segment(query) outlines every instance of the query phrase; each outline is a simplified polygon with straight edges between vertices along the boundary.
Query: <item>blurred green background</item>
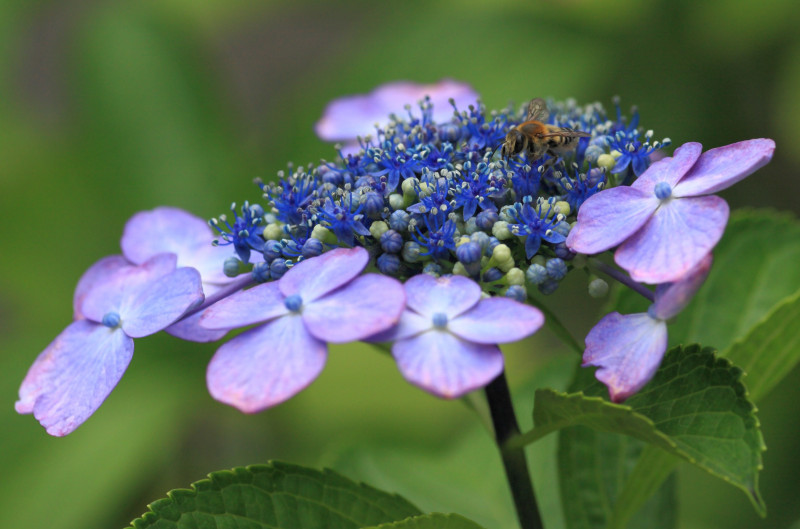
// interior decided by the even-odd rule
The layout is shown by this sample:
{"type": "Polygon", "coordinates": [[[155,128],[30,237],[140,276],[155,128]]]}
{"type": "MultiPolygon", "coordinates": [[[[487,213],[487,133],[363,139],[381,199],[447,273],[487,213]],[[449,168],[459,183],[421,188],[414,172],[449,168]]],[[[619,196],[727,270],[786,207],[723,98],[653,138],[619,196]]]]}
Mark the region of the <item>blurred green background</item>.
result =
{"type": "MultiPolygon", "coordinates": [[[[509,526],[509,515],[488,506],[496,496],[508,502],[502,483],[478,500],[458,491],[458,482],[494,483],[500,465],[484,432],[473,432],[475,419],[461,403],[439,401],[406,384],[386,357],[361,347],[333,348],[326,372],[306,391],[288,403],[251,417],[212,401],[205,390],[204,369],[216,346],[188,344],[165,335],[136,341],[136,355],[123,381],[94,417],[66,439],[50,438],[32,417],[14,413],[17,388],[32,360],[71,319],[71,293],[80,274],[98,258],[116,252],[124,221],[136,211],[172,204],[206,218],[225,212],[231,202],[260,199],[253,177],[271,178],[289,161],[302,164],[334,156],[331,147],[316,139],[311,128],[329,100],[399,78],[432,83],[446,76],[472,83],[490,109],[540,96],[609,103],[612,95],[621,95],[623,108],[638,104],[643,126],[674,142],[701,141],[707,148],[766,135],[779,145],[772,164],[722,195],[735,207],[752,206],[798,211],[800,114],[800,13],[794,0],[641,1],[635,0],[522,2],[516,0],[408,1],[403,3],[215,0],[143,0],[136,2],[3,0],[0,4],[0,206],[4,230],[0,249],[0,441],[0,506],[4,527],[65,529],[124,526],[166,491],[202,478],[209,471],[278,458],[307,465],[332,464],[353,478],[367,478],[369,454],[395,454],[395,468],[424,482],[427,465],[437,465],[423,508],[458,510],[463,504],[487,503],[480,520],[490,528],[509,526]],[[417,467],[402,453],[421,451],[417,467]]],[[[800,397],[800,374],[794,373],[761,405],[760,416],[768,446],[761,483],[771,517],[760,521],[739,491],[690,468],[680,470],[681,528],[785,528],[799,519],[800,431],[796,403],[800,397]]],[[[508,350],[510,382],[517,387],[549,359],[568,355],[546,331],[533,341],[508,350]]],[[[552,296],[557,311],[579,338],[596,322],[598,303],[585,304],[580,280],[552,296]]],[[[407,476],[387,475],[384,482],[400,491],[407,476]]],[[[529,414],[530,402],[520,402],[520,411],[529,414]]]]}

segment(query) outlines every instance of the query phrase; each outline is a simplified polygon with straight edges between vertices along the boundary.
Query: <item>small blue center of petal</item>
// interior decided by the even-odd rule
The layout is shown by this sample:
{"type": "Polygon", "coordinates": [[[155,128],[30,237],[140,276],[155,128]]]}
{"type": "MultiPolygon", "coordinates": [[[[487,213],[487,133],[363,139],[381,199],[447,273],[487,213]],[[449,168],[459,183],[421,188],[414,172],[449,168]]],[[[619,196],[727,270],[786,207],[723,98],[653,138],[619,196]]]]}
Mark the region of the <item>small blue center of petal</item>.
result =
{"type": "Polygon", "coordinates": [[[672,188],[668,183],[664,182],[660,182],[655,185],[654,191],[657,198],[661,200],[665,200],[672,196],[672,188]]]}
{"type": "Polygon", "coordinates": [[[660,318],[656,315],[655,304],[651,304],[648,308],[647,313],[653,320],[660,320],[660,318]]]}
{"type": "Polygon", "coordinates": [[[448,322],[447,314],[441,313],[435,313],[432,318],[433,322],[433,325],[437,328],[441,329],[446,327],[448,322]]]}
{"type": "Polygon", "coordinates": [[[113,329],[119,326],[121,319],[120,315],[115,312],[109,312],[104,315],[101,322],[103,325],[113,329]]]}
{"type": "Polygon", "coordinates": [[[284,303],[287,309],[293,312],[299,312],[303,304],[301,296],[297,294],[293,294],[285,298],[284,303]]]}

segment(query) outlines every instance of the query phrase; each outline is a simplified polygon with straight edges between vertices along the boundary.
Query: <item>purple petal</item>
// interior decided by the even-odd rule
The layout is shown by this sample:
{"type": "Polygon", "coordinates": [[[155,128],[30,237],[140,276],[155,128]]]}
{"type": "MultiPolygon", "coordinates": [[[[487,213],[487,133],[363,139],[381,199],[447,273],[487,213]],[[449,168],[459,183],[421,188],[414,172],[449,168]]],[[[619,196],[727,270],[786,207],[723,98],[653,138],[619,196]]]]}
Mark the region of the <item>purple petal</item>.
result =
{"type": "Polygon", "coordinates": [[[404,309],[397,324],[385,331],[375,334],[364,339],[364,341],[373,342],[389,342],[404,339],[424,332],[433,329],[433,323],[431,318],[421,316],[415,312],[404,309]]]}
{"type": "Polygon", "coordinates": [[[689,171],[699,158],[702,151],[702,144],[692,142],[684,144],[676,149],[672,157],[667,157],[654,163],[640,176],[634,182],[631,187],[643,192],[646,196],[654,196],[654,186],[660,182],[665,182],[673,188],[688,171],[689,171]]]}
{"type": "Polygon", "coordinates": [[[213,246],[214,235],[206,221],[180,209],[168,207],[160,207],[150,211],[140,212],[133,216],[126,224],[121,243],[124,255],[135,264],[140,264],[157,254],[168,252],[175,253],[178,257],[177,267],[189,266],[195,268],[199,271],[205,283],[225,284],[231,281],[223,272],[223,264],[226,258],[232,255],[230,247],[213,246]]]}
{"type": "Polygon", "coordinates": [[[397,323],[406,304],[404,286],[397,280],[377,274],[367,274],[357,278],[347,285],[303,307],[302,316],[309,332],[320,340],[332,343],[344,343],[362,339],[388,329],[397,323]]]}
{"type": "Polygon", "coordinates": [[[208,366],[207,383],[212,397],[219,401],[233,406],[246,413],[254,413],[287,400],[310,384],[320,373],[324,366],[327,355],[326,345],[309,334],[299,315],[287,315],[238,335],[218,349],[208,366]]]}
{"type": "Polygon", "coordinates": [[[354,248],[338,248],[313,258],[303,260],[289,270],[278,282],[281,293],[287,297],[296,294],[300,295],[304,303],[309,303],[346,284],[361,273],[370,258],[367,251],[359,246],[354,248]]]}
{"type": "Polygon", "coordinates": [[[641,389],[654,375],[662,359],[667,347],[667,325],[662,321],[653,319],[647,314],[639,314],[623,315],[615,312],[605,316],[589,333],[586,338],[586,349],[583,356],[583,366],[597,366],[596,378],[608,386],[611,400],[615,402],[621,402],[641,389]]]}
{"type": "Polygon", "coordinates": [[[711,254],[707,254],[693,270],[689,271],[687,275],[675,282],[659,285],[655,293],[655,301],[651,309],[651,314],[659,319],[667,320],[677,315],[690,302],[697,290],[701,287],[708,275],[713,260],[711,254]]]}
{"type": "Polygon", "coordinates": [[[277,282],[271,282],[258,285],[248,290],[241,291],[214,304],[204,311],[200,321],[201,326],[207,329],[218,330],[228,330],[253,324],[268,321],[288,313],[288,309],[284,305],[284,297],[281,293],[277,282]]]}
{"type": "Polygon", "coordinates": [[[160,207],[150,211],[142,211],[130,218],[126,224],[120,244],[124,254],[128,259],[136,264],[141,264],[154,255],[161,253],[170,252],[180,255],[184,250],[203,244],[211,245],[213,238],[212,232],[206,221],[178,208],[166,207],[160,207]]]}
{"type": "Polygon", "coordinates": [[[703,154],[685,177],[674,187],[673,194],[679,197],[694,196],[715,193],[730,186],[746,177],[765,165],[771,160],[775,147],[774,141],[770,139],[752,139],[709,150],[703,154]]]}
{"type": "Polygon", "coordinates": [[[481,298],[481,289],[479,285],[470,279],[462,276],[450,276],[435,278],[427,274],[421,274],[406,280],[405,287],[408,307],[421,315],[430,319],[437,313],[444,314],[449,320],[472,308],[481,298]]]}
{"type": "Polygon", "coordinates": [[[485,386],[503,370],[503,357],[497,345],[478,344],[463,340],[446,331],[433,330],[407,339],[396,341],[391,349],[402,375],[410,382],[435,395],[446,398],[457,398],[473,390],[485,386]]]}
{"type": "Polygon", "coordinates": [[[114,330],[85,320],[80,320],[72,323],[40,354],[30,369],[19,390],[20,399],[14,406],[19,413],[32,413],[50,435],[63,436],[75,430],[99,407],[119,381],[132,358],[134,341],[119,329],[114,330]]]}
{"type": "Polygon", "coordinates": [[[212,330],[204,328],[200,324],[200,320],[205,311],[202,311],[171,325],[165,329],[166,332],[181,339],[194,342],[203,343],[216,341],[223,337],[227,332],[227,330],[212,330]]]}
{"type": "Polygon", "coordinates": [[[448,329],[454,334],[468,341],[484,344],[494,344],[515,342],[532,334],[538,330],[544,322],[544,318],[541,312],[537,308],[506,298],[495,297],[481,300],[475,307],[448,322],[448,329]]]}
{"type": "Polygon", "coordinates": [[[593,195],[582,204],[578,212],[577,222],[570,232],[566,240],[567,246],[576,253],[595,254],[609,249],[623,242],[645,224],[658,206],[659,200],[653,195],[647,196],[641,191],[628,187],[615,187],[593,195]]]}
{"type": "Polygon", "coordinates": [[[166,328],[176,321],[187,310],[200,304],[204,299],[200,275],[194,268],[179,268],[171,273],[160,277],[149,283],[142,289],[130,292],[124,299],[120,307],[121,325],[126,334],[133,338],[148,336],[166,328]]]}
{"type": "Polygon", "coordinates": [[[81,307],[86,296],[96,285],[105,283],[119,270],[124,267],[132,265],[123,257],[118,255],[103,258],[92,265],[83,275],[80,279],[76,287],[73,300],[73,318],[77,320],[85,317],[81,311],[81,307]]]}
{"type": "Polygon", "coordinates": [[[728,218],[729,210],[727,203],[721,198],[714,196],[706,196],[680,199],[672,199],[662,204],[647,224],[638,232],[619,247],[615,254],[616,263],[626,270],[635,281],[654,284],[675,281],[685,275],[698,264],[708,254],[721,238],[728,218]]]}
{"type": "Polygon", "coordinates": [[[374,124],[385,124],[389,122],[389,115],[393,113],[399,116],[407,116],[405,105],[412,105],[412,111],[416,117],[420,113],[416,103],[427,95],[431,97],[433,108],[433,121],[437,123],[447,121],[453,116],[453,110],[448,101],[452,97],[461,110],[478,101],[478,94],[467,84],[445,79],[435,84],[423,85],[404,81],[389,83],[379,87],[369,94],[362,94],[345,97],[332,101],[326,108],[321,119],[315,124],[315,130],[319,138],[328,141],[344,141],[375,133],[374,124]]]}
{"type": "Polygon", "coordinates": [[[151,283],[175,270],[176,262],[175,254],[166,253],[157,255],[139,266],[127,266],[119,268],[115,273],[107,275],[102,282],[95,281],[91,289],[86,292],[81,307],[81,311],[87,319],[97,322],[101,322],[104,315],[111,311],[117,312],[122,316],[121,308],[126,299],[134,297],[151,283]]]}

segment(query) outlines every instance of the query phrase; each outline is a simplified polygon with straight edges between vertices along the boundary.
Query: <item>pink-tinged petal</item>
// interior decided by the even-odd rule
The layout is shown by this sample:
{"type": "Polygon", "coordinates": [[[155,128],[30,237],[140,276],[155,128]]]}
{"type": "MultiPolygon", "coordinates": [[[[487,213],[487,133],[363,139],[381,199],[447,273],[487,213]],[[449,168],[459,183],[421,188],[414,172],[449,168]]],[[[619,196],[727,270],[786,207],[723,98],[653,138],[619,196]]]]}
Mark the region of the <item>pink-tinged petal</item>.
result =
{"type": "Polygon", "coordinates": [[[483,299],[473,308],[448,322],[448,329],[454,334],[468,341],[484,344],[494,344],[515,342],[532,334],[538,330],[544,322],[544,317],[539,309],[507,298],[499,297],[493,297],[487,299],[483,299]]]}
{"type": "Polygon", "coordinates": [[[112,311],[121,314],[121,307],[126,299],[136,295],[157,279],[174,271],[176,266],[176,254],[166,253],[154,256],[140,266],[126,266],[105,277],[102,283],[97,281],[86,294],[81,305],[81,311],[87,319],[97,322],[101,322],[104,315],[112,311]]]}
{"type": "Polygon", "coordinates": [[[694,196],[715,193],[726,188],[743,179],[768,163],[771,159],[775,148],[774,140],[762,138],[744,141],[713,149],[702,154],[689,173],[674,187],[673,194],[678,197],[694,196]]]}
{"type": "Polygon", "coordinates": [[[303,303],[309,303],[346,284],[359,275],[366,266],[369,259],[369,254],[363,247],[338,248],[313,258],[303,260],[289,270],[278,282],[281,292],[287,297],[298,293],[302,299],[303,303]]]}
{"type": "Polygon", "coordinates": [[[322,117],[315,125],[315,130],[319,138],[328,141],[344,141],[375,133],[375,124],[387,124],[392,113],[402,117],[407,116],[406,105],[411,105],[414,115],[419,116],[420,111],[416,104],[426,96],[430,96],[433,107],[433,122],[438,123],[449,121],[454,113],[448,99],[453,98],[460,109],[465,109],[478,101],[478,94],[467,84],[446,79],[437,83],[426,85],[403,81],[390,83],[380,86],[371,93],[344,97],[333,101],[326,107],[322,117]]]}
{"type": "Polygon", "coordinates": [[[571,230],[566,240],[567,246],[576,253],[595,254],[610,249],[622,243],[646,223],[658,206],[659,200],[654,196],[648,196],[638,190],[624,186],[605,190],[592,196],[583,203],[578,212],[577,223],[571,230]]]}
{"type": "Polygon", "coordinates": [[[713,261],[711,254],[707,254],[694,269],[690,270],[687,275],[674,282],[660,285],[656,288],[655,301],[650,310],[651,315],[662,320],[667,320],[677,315],[690,302],[694,295],[704,282],[708,275],[713,261]]]}
{"type": "Polygon", "coordinates": [[[667,347],[667,325],[662,321],[653,319],[648,314],[639,314],[623,315],[615,312],[605,316],[589,333],[586,338],[586,349],[583,356],[583,366],[597,366],[596,378],[608,386],[611,400],[620,403],[641,389],[654,375],[662,359],[667,347]]]}
{"type": "Polygon", "coordinates": [[[288,309],[284,305],[284,297],[281,293],[277,282],[268,282],[256,286],[248,290],[241,291],[212,305],[204,311],[200,321],[202,327],[213,330],[228,330],[253,324],[268,321],[288,313],[288,309]]]}
{"type": "Polygon", "coordinates": [[[129,219],[125,226],[121,242],[121,247],[126,258],[136,264],[141,264],[157,254],[169,252],[182,256],[188,249],[205,244],[210,246],[214,237],[206,221],[178,208],[166,207],[160,207],[150,211],[139,212],[129,219]]]}
{"type": "Polygon", "coordinates": [[[40,354],[30,369],[19,390],[19,400],[14,406],[19,413],[32,413],[50,435],[63,436],[75,430],[99,407],[120,380],[132,357],[133,351],[133,341],[120,329],[113,330],[83,319],[72,323],[40,354]]]}
{"type": "Polygon", "coordinates": [[[642,229],[620,246],[615,254],[616,263],[626,270],[635,281],[654,284],[676,281],[698,265],[703,258],[712,250],[722,236],[729,214],[728,204],[722,199],[715,196],[706,196],[669,200],[663,203],[650,220],[642,229]]]}
{"type": "Polygon", "coordinates": [[[227,330],[212,330],[204,328],[200,324],[200,320],[204,312],[202,311],[169,326],[164,330],[169,334],[184,340],[201,343],[213,342],[218,340],[227,334],[227,330]]]}
{"type": "Polygon", "coordinates": [[[392,347],[392,352],[403,376],[410,382],[431,393],[444,398],[457,398],[490,382],[502,371],[504,363],[502,353],[496,345],[477,344],[461,339],[447,331],[433,330],[407,339],[396,341],[392,347]]]}
{"type": "Polygon", "coordinates": [[[103,258],[92,265],[81,277],[76,287],[73,300],[73,318],[77,320],[85,317],[81,310],[82,305],[86,296],[96,285],[105,283],[119,270],[124,267],[132,265],[123,256],[115,255],[103,258]]]}
{"type": "Polygon", "coordinates": [[[405,286],[408,307],[421,315],[431,319],[437,313],[444,314],[448,319],[452,319],[470,309],[481,299],[481,289],[479,285],[470,279],[462,276],[449,276],[436,278],[427,274],[419,274],[406,281],[405,286]]]}
{"type": "Polygon", "coordinates": [[[171,273],[160,277],[147,284],[145,288],[133,292],[123,300],[119,312],[122,327],[127,335],[136,338],[150,335],[164,329],[172,324],[187,310],[200,304],[204,299],[200,275],[194,268],[179,268],[171,273]]]}
{"type": "Polygon", "coordinates": [[[320,340],[332,343],[344,343],[359,340],[391,328],[397,323],[406,304],[405,292],[401,283],[395,279],[377,274],[367,274],[357,278],[347,285],[313,302],[304,305],[302,312],[303,319],[309,332],[320,340]]]}
{"type": "Polygon", "coordinates": [[[157,254],[166,252],[175,253],[178,257],[177,267],[194,267],[200,272],[204,283],[224,284],[232,281],[223,272],[224,260],[233,254],[230,246],[213,246],[214,234],[205,220],[180,209],[168,207],[160,207],[151,211],[139,212],[127,222],[121,241],[121,246],[126,257],[136,264],[140,264],[157,254]]]}
{"type": "Polygon", "coordinates": [[[287,315],[238,335],[218,349],[207,368],[207,384],[212,397],[219,401],[233,406],[246,413],[254,413],[285,401],[309,385],[321,373],[328,355],[326,345],[309,334],[299,315],[287,315]]]}
{"type": "Polygon", "coordinates": [[[643,192],[646,196],[654,196],[654,186],[660,182],[666,182],[670,187],[674,187],[694,165],[700,156],[702,151],[702,145],[698,143],[692,142],[684,144],[676,149],[672,157],[667,157],[653,164],[640,176],[634,182],[631,187],[643,192]]]}
{"type": "Polygon", "coordinates": [[[434,328],[433,323],[431,318],[422,316],[407,309],[403,311],[397,324],[382,332],[370,336],[364,339],[364,341],[371,342],[389,342],[404,339],[416,335],[434,328]]]}

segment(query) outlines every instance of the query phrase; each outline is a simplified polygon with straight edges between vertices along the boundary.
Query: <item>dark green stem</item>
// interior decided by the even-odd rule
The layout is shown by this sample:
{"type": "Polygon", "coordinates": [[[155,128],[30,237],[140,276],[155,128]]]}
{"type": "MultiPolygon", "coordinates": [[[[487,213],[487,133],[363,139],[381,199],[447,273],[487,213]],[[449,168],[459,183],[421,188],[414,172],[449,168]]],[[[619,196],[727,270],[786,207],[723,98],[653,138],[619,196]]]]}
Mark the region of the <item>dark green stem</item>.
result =
{"type": "Polygon", "coordinates": [[[509,447],[507,442],[520,434],[519,428],[514,411],[510,393],[504,371],[484,389],[487,399],[495,432],[495,437],[500,453],[520,524],[523,529],[543,529],[543,525],[536,501],[523,447],[509,447]]]}

